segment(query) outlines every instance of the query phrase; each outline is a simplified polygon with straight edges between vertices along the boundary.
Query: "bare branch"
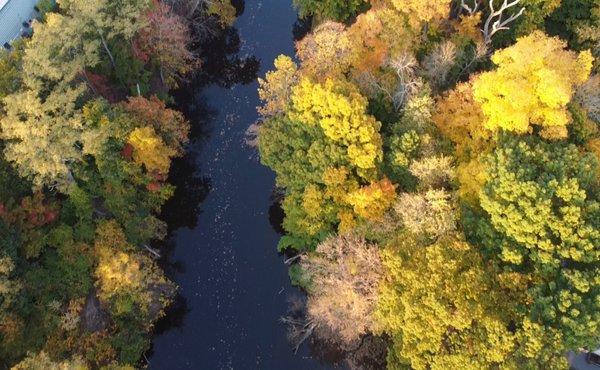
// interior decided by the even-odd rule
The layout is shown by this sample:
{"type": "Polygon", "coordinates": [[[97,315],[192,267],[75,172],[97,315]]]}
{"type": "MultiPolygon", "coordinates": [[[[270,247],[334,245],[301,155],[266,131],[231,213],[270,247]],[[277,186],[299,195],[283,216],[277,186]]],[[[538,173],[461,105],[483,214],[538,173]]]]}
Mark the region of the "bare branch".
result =
{"type": "Polygon", "coordinates": [[[293,257],[289,258],[284,261],[284,264],[289,265],[290,265],[295,261],[301,258],[302,256],[302,254],[300,254],[293,257]]]}
{"type": "Polygon", "coordinates": [[[512,15],[504,20],[502,19],[506,10],[519,4],[521,0],[514,0],[510,2],[508,0],[504,0],[501,6],[498,10],[494,10],[494,0],[489,0],[489,4],[490,14],[485,23],[482,31],[484,36],[484,41],[486,45],[490,45],[494,35],[501,30],[507,30],[510,28],[507,26],[521,16],[525,12],[525,7],[521,8],[519,12],[512,15]]]}
{"type": "Polygon", "coordinates": [[[471,6],[466,4],[465,0],[461,0],[461,1],[460,5],[462,9],[466,10],[469,15],[473,15],[479,10],[480,2],[479,0],[473,0],[473,5],[471,6]]]}
{"type": "Polygon", "coordinates": [[[161,256],[159,252],[149,247],[148,245],[144,244],[142,246],[156,258],[160,258],[161,256]]]}

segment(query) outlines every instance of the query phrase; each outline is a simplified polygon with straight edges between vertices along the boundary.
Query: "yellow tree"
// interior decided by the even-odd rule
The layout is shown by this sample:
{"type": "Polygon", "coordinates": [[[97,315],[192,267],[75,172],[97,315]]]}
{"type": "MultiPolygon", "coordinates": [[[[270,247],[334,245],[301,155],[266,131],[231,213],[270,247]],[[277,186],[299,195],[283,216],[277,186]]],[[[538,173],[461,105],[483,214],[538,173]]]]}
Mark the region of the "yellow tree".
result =
{"type": "Polygon", "coordinates": [[[478,155],[490,146],[490,141],[492,134],[489,130],[484,127],[485,117],[479,103],[474,100],[472,85],[469,83],[460,83],[452,90],[437,100],[436,111],[432,118],[434,123],[444,136],[450,139],[456,145],[456,155],[462,160],[468,159],[478,155]]]}
{"type": "Polygon", "coordinates": [[[265,118],[279,115],[284,113],[290,102],[292,87],[296,85],[298,81],[298,68],[292,59],[284,55],[279,55],[274,62],[275,70],[267,72],[265,79],[259,78],[258,81],[259,85],[258,94],[264,105],[257,108],[259,113],[265,118]]]}
{"type": "Polygon", "coordinates": [[[353,207],[354,213],[366,220],[379,220],[383,217],[384,213],[390,206],[396,197],[396,186],[389,180],[385,178],[384,179],[361,188],[349,194],[347,199],[349,203],[353,207]]]}
{"type": "Polygon", "coordinates": [[[207,14],[217,16],[222,26],[232,26],[236,19],[236,8],[232,5],[231,0],[203,0],[207,5],[207,14]]]}
{"type": "Polygon", "coordinates": [[[156,133],[153,127],[148,126],[140,128],[137,128],[132,131],[129,137],[129,143],[134,147],[133,157],[136,163],[144,165],[149,172],[156,172],[160,174],[164,174],[168,173],[170,166],[171,158],[177,154],[175,150],[166,146],[160,137],[156,133]]]}
{"type": "Polygon", "coordinates": [[[493,289],[495,283],[476,250],[457,235],[443,236],[428,246],[421,245],[414,236],[402,233],[386,247],[382,253],[384,276],[379,295],[379,301],[375,316],[381,330],[391,335],[393,341],[390,358],[409,365],[414,369],[483,369],[504,363],[515,346],[513,334],[509,331],[504,316],[511,312],[510,301],[493,289]]]}
{"type": "Polygon", "coordinates": [[[173,284],[166,279],[160,269],[152,259],[146,255],[135,252],[135,247],[128,243],[123,231],[115,221],[108,221],[100,224],[97,230],[97,235],[95,243],[95,250],[98,260],[98,264],[95,272],[96,282],[99,292],[99,296],[103,301],[112,302],[122,296],[130,296],[141,305],[142,310],[147,311],[154,299],[160,299],[161,305],[166,305],[166,297],[152,297],[151,287],[157,287],[161,286],[166,289],[160,293],[166,295],[174,289],[173,284]]]}
{"type": "Polygon", "coordinates": [[[480,75],[473,83],[473,93],[475,100],[480,103],[485,117],[484,126],[491,130],[502,129],[522,134],[532,131],[534,125],[542,128],[541,135],[550,138],[566,137],[566,128],[571,119],[566,107],[573,95],[575,87],[586,81],[591,71],[593,59],[590,52],[586,51],[577,55],[573,52],[565,50],[567,44],[556,37],[550,37],[537,30],[528,36],[519,39],[515,45],[499,51],[492,56],[492,60],[498,67],[494,70],[480,75]]]}
{"type": "Polygon", "coordinates": [[[373,199],[380,197],[387,199],[393,187],[381,182],[381,188],[376,189],[377,185],[356,194],[356,211],[348,200],[348,195],[381,179],[380,166],[383,154],[380,131],[381,123],[368,113],[368,100],[360,94],[355,86],[345,81],[328,79],[323,83],[317,83],[305,78],[292,88],[290,101],[285,113],[268,119],[261,125],[259,133],[259,146],[262,162],[272,168],[277,174],[277,184],[287,190],[283,204],[286,215],[283,226],[289,234],[281,240],[280,247],[310,248],[337,229],[345,230],[351,228],[357,219],[363,218],[358,212],[364,215],[379,214],[379,204],[373,199]]]}
{"type": "Polygon", "coordinates": [[[5,149],[5,155],[7,159],[15,164],[21,175],[32,179],[35,185],[65,185],[72,180],[69,168],[70,163],[79,159],[81,155],[75,144],[81,139],[82,125],[79,112],[75,106],[75,101],[82,91],[83,87],[75,88],[66,87],[54,90],[46,97],[45,101],[41,101],[33,91],[28,90],[7,96],[4,100],[6,114],[0,121],[1,132],[0,137],[7,141],[5,149]]]}
{"type": "Polygon", "coordinates": [[[415,29],[419,28],[422,24],[436,22],[449,17],[450,11],[451,0],[384,0],[390,3],[396,10],[405,15],[409,24],[415,29]]]}
{"type": "Polygon", "coordinates": [[[349,161],[363,174],[375,169],[378,161],[382,159],[382,141],[379,131],[382,125],[375,118],[367,114],[367,99],[360,94],[355,87],[348,83],[329,79],[323,84],[315,84],[304,78],[294,90],[292,95],[293,111],[289,113],[290,118],[304,123],[310,126],[318,125],[329,140],[336,142],[346,147],[349,161]]]}

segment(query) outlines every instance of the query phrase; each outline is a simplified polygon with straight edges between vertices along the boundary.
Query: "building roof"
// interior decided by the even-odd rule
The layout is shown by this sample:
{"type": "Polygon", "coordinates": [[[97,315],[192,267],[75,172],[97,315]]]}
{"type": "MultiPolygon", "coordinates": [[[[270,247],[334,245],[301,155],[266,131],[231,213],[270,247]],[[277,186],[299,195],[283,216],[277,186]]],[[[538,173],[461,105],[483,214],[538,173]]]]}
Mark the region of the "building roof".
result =
{"type": "Polygon", "coordinates": [[[35,15],[34,7],[37,3],[37,0],[0,0],[0,48],[5,42],[10,42],[20,36],[24,28],[22,23],[32,19],[35,15]]]}

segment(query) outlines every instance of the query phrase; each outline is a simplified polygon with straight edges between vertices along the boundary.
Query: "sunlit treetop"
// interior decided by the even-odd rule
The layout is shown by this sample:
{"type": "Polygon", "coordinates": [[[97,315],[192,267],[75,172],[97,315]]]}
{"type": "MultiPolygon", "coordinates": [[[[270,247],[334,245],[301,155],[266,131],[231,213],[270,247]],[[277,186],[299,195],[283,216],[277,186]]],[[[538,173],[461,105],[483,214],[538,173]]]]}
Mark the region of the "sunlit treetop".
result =
{"type": "Polygon", "coordinates": [[[307,125],[319,125],[327,138],[346,146],[350,162],[358,168],[364,170],[375,169],[382,156],[381,145],[381,137],[379,132],[381,125],[375,118],[367,114],[367,99],[363,97],[353,85],[340,81],[327,80],[324,84],[314,84],[307,79],[303,79],[298,86],[294,88],[292,95],[293,110],[289,112],[290,119],[302,122],[307,125]]]}
{"type": "Polygon", "coordinates": [[[334,78],[339,77],[349,69],[351,58],[350,39],[343,24],[334,22],[325,22],[317,27],[316,29],[297,43],[297,55],[301,63],[301,73],[305,76],[316,79],[323,80],[328,77],[334,78]]]}
{"type": "Polygon", "coordinates": [[[555,37],[549,37],[538,30],[530,35],[519,39],[516,44],[497,52],[492,56],[492,60],[498,67],[494,70],[480,75],[473,83],[473,92],[475,100],[480,103],[486,119],[484,124],[487,129],[493,130],[502,129],[522,134],[532,131],[533,126],[538,126],[544,129],[541,134],[547,137],[557,137],[566,136],[565,126],[569,124],[571,119],[566,107],[573,95],[575,87],[586,81],[592,68],[593,58],[589,50],[578,54],[565,50],[566,43],[555,37]]]}
{"type": "Polygon", "coordinates": [[[379,3],[384,3],[389,5],[405,16],[409,25],[414,29],[418,29],[423,24],[439,21],[449,17],[451,0],[375,0],[373,2],[375,6],[379,3]]]}

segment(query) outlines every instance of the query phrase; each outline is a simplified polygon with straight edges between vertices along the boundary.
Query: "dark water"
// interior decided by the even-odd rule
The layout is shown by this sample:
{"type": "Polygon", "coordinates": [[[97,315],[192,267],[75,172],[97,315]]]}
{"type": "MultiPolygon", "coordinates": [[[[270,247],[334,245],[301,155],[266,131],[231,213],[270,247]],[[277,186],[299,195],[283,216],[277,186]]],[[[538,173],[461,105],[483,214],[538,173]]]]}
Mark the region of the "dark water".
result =
{"type": "Polygon", "coordinates": [[[271,69],[274,58],[280,54],[294,55],[293,32],[297,17],[290,0],[249,0],[236,2],[240,16],[233,29],[229,30],[204,47],[206,56],[202,76],[178,93],[177,103],[190,119],[194,128],[192,143],[187,157],[175,164],[172,177],[178,188],[177,197],[165,208],[165,216],[173,229],[170,250],[165,262],[168,275],[181,287],[180,296],[166,319],[159,324],[153,350],[148,356],[151,369],[311,369],[330,368],[310,356],[310,349],[305,346],[295,355],[286,335],[286,329],[278,320],[288,309],[288,298],[300,293],[290,285],[286,269],[275,249],[280,236],[275,229],[279,214],[272,198],[274,174],[259,163],[256,151],[245,144],[245,131],[257,118],[256,107],[258,102],[256,77],[271,69]]]}

